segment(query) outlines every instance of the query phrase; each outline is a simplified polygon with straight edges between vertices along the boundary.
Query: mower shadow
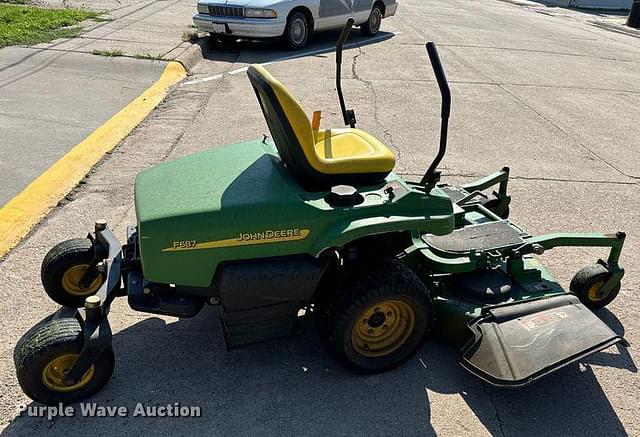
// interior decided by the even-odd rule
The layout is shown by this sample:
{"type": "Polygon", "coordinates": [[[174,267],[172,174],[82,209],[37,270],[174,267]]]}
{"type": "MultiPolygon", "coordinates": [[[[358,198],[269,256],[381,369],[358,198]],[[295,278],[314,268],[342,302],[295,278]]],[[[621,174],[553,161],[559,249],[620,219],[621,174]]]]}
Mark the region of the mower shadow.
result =
{"type": "MultiPolygon", "coordinates": [[[[617,347],[618,353],[611,353],[611,349],[603,351],[599,353],[586,358],[586,362],[589,364],[608,367],[618,368],[627,370],[633,373],[637,373],[638,369],[631,356],[627,348],[618,344],[617,347]]],[[[625,333],[624,327],[617,317],[607,308],[596,311],[596,315],[618,335],[624,337],[625,333]]]]}
{"type": "MultiPolygon", "coordinates": [[[[319,56],[335,52],[335,47],[340,31],[327,31],[315,35],[306,48],[299,51],[292,51],[287,49],[282,41],[277,39],[260,41],[250,40],[239,40],[230,46],[223,46],[218,43],[211,43],[212,49],[203,55],[205,59],[220,62],[252,64],[256,63],[260,64],[282,60],[296,59],[311,56],[319,56]]],[[[345,49],[356,47],[362,47],[383,42],[394,37],[394,33],[382,31],[372,37],[367,37],[354,30],[345,44],[345,49]]]]}
{"type": "MultiPolygon", "coordinates": [[[[530,386],[520,389],[503,389],[472,380],[470,375],[460,376],[461,368],[457,368],[444,378],[442,374],[431,373],[425,383],[426,388],[442,394],[460,394],[470,409],[492,435],[529,435],[533,436],[582,435],[628,435],[590,366],[592,365],[618,368],[637,373],[637,368],[627,348],[618,344],[616,346],[590,356],[580,362],[559,371],[530,386]]],[[[617,335],[624,336],[624,328],[615,315],[607,309],[602,309],[596,313],[617,335]]],[[[442,344],[439,346],[449,348],[450,359],[455,360],[458,354],[455,346],[442,344]]],[[[441,359],[431,365],[425,363],[428,369],[442,364],[441,359]]]]}
{"type": "Polygon", "coordinates": [[[106,406],[127,406],[130,412],[128,418],[58,418],[52,423],[43,418],[19,417],[3,431],[2,436],[38,434],[43,435],[73,434],[84,435],[157,434],[234,435],[436,435],[431,423],[461,422],[496,435],[624,434],[624,429],[588,364],[576,365],[555,374],[531,387],[520,390],[504,390],[490,387],[469,375],[459,366],[454,364],[458,354],[456,346],[432,339],[408,363],[393,371],[378,375],[358,376],[345,371],[328,357],[308,327],[301,336],[225,351],[218,324],[218,310],[207,306],[197,317],[169,323],[157,318],[146,319],[116,334],[113,339],[117,362],[114,379],[89,401],[106,406]],[[178,402],[183,406],[200,406],[202,417],[177,419],[130,417],[138,402],[148,405],[164,405],[178,402]]]}

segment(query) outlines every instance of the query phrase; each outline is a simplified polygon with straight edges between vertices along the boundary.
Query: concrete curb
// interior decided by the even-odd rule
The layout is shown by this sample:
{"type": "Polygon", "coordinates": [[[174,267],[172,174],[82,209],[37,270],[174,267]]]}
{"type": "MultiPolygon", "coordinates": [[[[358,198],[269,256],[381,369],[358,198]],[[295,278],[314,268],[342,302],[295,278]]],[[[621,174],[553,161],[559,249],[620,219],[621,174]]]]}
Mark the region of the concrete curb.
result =
{"type": "Polygon", "coordinates": [[[211,38],[203,37],[194,42],[173,60],[181,64],[189,74],[192,70],[203,58],[204,60],[204,55],[211,50],[211,38]]]}
{"type": "Polygon", "coordinates": [[[185,78],[211,48],[210,38],[204,37],[189,44],[173,61],[169,61],[163,73],[156,83],[67,153],[17,195],[0,208],[0,260],[26,236],[33,227],[49,213],[57,204],[90,170],[105,154],[116,146],[157,106],[167,93],[169,88],[185,78]]]}
{"type": "Polygon", "coordinates": [[[59,200],[72,190],[100,160],[109,151],[115,147],[134,129],[143,121],[146,117],[164,98],[171,87],[182,80],[188,75],[186,69],[181,63],[172,61],[167,64],[160,78],[149,88],[68,152],[31,183],[21,192],[0,208],[0,259],[4,256],[24,238],[34,226],[38,223],[58,204],[59,200]]]}

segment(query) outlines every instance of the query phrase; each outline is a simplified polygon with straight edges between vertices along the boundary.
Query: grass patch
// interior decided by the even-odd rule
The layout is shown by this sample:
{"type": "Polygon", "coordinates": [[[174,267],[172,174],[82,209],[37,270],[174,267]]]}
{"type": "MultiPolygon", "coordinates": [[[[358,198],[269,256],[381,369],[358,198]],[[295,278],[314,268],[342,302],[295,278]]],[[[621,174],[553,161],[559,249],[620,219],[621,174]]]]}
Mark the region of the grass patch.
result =
{"type": "Polygon", "coordinates": [[[119,57],[124,55],[121,49],[114,49],[112,50],[93,50],[92,54],[96,55],[108,57],[119,57]]]}
{"type": "Polygon", "coordinates": [[[91,20],[98,23],[109,22],[115,21],[114,20],[114,18],[107,17],[103,17],[95,16],[97,17],[92,17],[91,20]]]}
{"type": "Polygon", "coordinates": [[[163,60],[163,56],[160,53],[155,55],[150,53],[145,53],[141,54],[136,54],[134,57],[137,59],[156,60],[163,60]]]}
{"type": "Polygon", "coordinates": [[[82,30],[78,27],[71,27],[84,20],[98,17],[97,13],[72,9],[46,9],[0,3],[0,47],[18,44],[35,44],[63,37],[73,37],[82,30]]]}

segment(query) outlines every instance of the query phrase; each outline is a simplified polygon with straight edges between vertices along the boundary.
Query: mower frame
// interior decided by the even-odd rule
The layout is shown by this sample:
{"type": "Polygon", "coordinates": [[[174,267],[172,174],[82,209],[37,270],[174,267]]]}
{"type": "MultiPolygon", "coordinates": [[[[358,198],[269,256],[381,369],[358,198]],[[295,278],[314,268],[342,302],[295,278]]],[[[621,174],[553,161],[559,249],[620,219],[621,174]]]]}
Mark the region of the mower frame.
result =
{"type": "MultiPolygon", "coordinates": [[[[579,309],[576,298],[562,288],[534,257],[557,247],[610,247],[608,259],[597,261],[611,274],[601,289],[606,293],[618,285],[624,274],[619,260],[625,237],[623,231],[612,234],[588,233],[554,233],[534,237],[507,220],[511,198],[508,192],[509,168],[505,167],[499,171],[458,187],[440,183],[440,172],[436,170],[446,152],[447,135],[451,101],[450,91],[435,45],[427,42],[426,48],[442,95],[440,140],[438,153],[419,183],[404,181],[393,175],[385,182],[373,187],[348,187],[352,192],[383,191],[379,196],[389,206],[403,196],[386,187],[396,185],[417,198],[427,199],[433,189],[446,205],[446,215],[428,216],[427,208],[398,222],[390,218],[390,209],[386,209],[385,221],[370,227],[357,228],[354,236],[341,234],[321,239],[317,252],[303,254],[318,261],[328,252],[335,253],[340,260],[349,262],[349,251],[364,239],[401,233],[409,238],[397,258],[416,273],[430,292],[439,332],[450,331],[447,336],[458,341],[464,341],[475,336],[476,343],[465,346],[465,350],[477,345],[481,332],[480,324],[505,308],[519,304],[535,307],[537,299],[561,300],[579,309]],[[476,303],[455,297],[447,287],[447,282],[457,274],[503,270],[520,288],[507,303],[476,303]],[[468,243],[472,239],[457,238],[481,228],[504,232],[505,236],[468,243]],[[451,230],[453,223],[453,233],[437,236],[436,229],[442,234],[451,230]],[[497,190],[487,195],[486,190],[496,186],[497,190]]],[[[84,308],[74,309],[64,308],[57,313],[61,317],[75,316],[83,331],[84,345],[75,363],[63,375],[64,384],[74,385],[111,345],[113,335],[108,319],[111,304],[117,296],[128,296],[130,306],[135,310],[188,317],[196,315],[205,303],[220,304],[225,296],[215,284],[216,265],[210,287],[198,287],[149,281],[144,276],[140,244],[136,227],[127,227],[127,244],[122,245],[102,220],[95,222],[94,233],[87,236],[93,243],[94,257],[80,284],[90,284],[100,273],[107,278],[95,294],[86,298],[84,308]],[[167,299],[166,305],[154,309],[145,299],[167,299]],[[186,305],[175,302],[188,300],[186,305]]],[[[346,108],[340,82],[342,48],[353,23],[351,19],[343,30],[337,45],[337,91],[345,125],[355,127],[355,112],[346,108]]],[[[549,368],[527,382],[517,381],[511,385],[523,385],[587,354],[625,340],[618,336],[610,336],[608,341],[549,368]]],[[[372,208],[368,214],[360,213],[365,205],[347,210],[330,204],[323,208],[335,214],[346,214],[350,220],[369,219],[381,210],[372,208]]],[[[285,303],[290,306],[311,306],[319,294],[313,290],[305,299],[293,298],[285,303]]],[[[321,276],[310,282],[321,292],[320,281],[327,272],[325,264],[312,273],[321,276]]],[[[510,385],[483,375],[476,371],[477,375],[497,385],[510,385]]],[[[314,193],[309,199],[321,203],[326,193],[314,193]]],[[[257,309],[251,306],[241,317],[257,309]]],[[[222,320],[225,339],[229,333],[222,320]]],[[[271,316],[282,317],[276,309],[271,316]]],[[[231,264],[239,259],[229,259],[231,264]]]]}

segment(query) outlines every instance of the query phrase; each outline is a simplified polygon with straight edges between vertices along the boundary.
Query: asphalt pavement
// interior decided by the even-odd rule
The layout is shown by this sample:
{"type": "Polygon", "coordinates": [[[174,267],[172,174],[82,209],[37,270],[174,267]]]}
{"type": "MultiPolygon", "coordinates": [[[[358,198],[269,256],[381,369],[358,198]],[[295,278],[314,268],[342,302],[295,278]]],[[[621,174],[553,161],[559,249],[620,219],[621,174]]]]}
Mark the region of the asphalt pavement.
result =
{"type": "MultiPolygon", "coordinates": [[[[509,165],[513,174],[511,219],[533,234],[557,231],[626,231],[628,236],[621,262],[627,270],[618,299],[599,314],[613,330],[629,339],[632,348],[611,347],[522,390],[496,389],[472,377],[456,364],[458,347],[432,338],[408,363],[389,373],[362,377],[348,373],[328,357],[311,331],[299,336],[225,352],[214,308],[207,308],[193,320],[151,316],[130,310],[125,301],[116,300],[110,312],[117,363],[113,380],[91,400],[103,405],[173,404],[202,407],[200,418],[62,418],[51,420],[15,416],[19,404],[29,402],[17,385],[11,356],[16,340],[31,326],[57,308],[46,297],[39,282],[39,265],[46,251],[60,240],[84,235],[102,217],[124,238],[126,224],[134,223],[133,184],[135,173],[153,164],[223,144],[259,137],[268,130],[244,70],[249,63],[261,62],[299,98],[306,111],[323,110],[323,126],[342,125],[334,87],[335,58],[330,48],[337,35],[333,32],[317,37],[307,51],[293,55],[274,43],[243,43],[235,48],[213,51],[121,145],[99,165],[84,185],[69,196],[70,202],[52,212],[0,265],[0,416],[4,435],[112,434],[267,435],[640,435],[640,417],[637,343],[640,339],[639,304],[635,294],[640,286],[639,149],[640,46],[637,38],[593,26],[585,13],[498,1],[438,0],[405,0],[396,17],[383,21],[383,37],[368,41],[354,33],[354,43],[344,54],[344,92],[349,106],[355,108],[360,127],[386,142],[397,153],[399,173],[417,180],[437,153],[440,101],[423,43],[435,40],[451,85],[453,102],[448,153],[441,165],[444,182],[462,182],[509,165]]],[[[605,254],[592,249],[555,249],[541,257],[565,286],[576,271],[605,254]]]]}

